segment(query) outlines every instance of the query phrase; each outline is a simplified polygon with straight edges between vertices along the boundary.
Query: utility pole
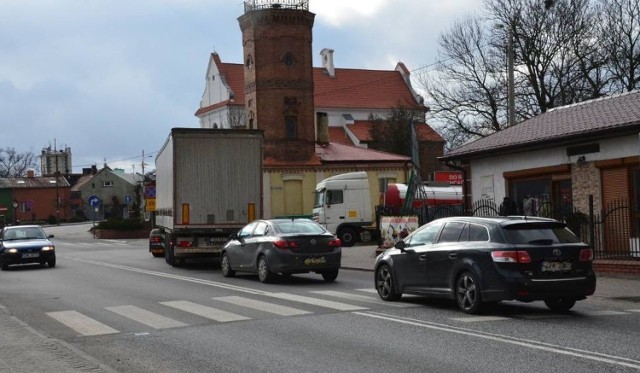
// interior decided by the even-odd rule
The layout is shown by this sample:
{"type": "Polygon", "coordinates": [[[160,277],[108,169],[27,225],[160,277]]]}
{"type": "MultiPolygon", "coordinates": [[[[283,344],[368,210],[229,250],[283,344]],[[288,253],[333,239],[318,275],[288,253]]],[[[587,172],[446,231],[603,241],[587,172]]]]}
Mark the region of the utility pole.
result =
{"type": "Polygon", "coordinates": [[[508,63],[508,124],[511,128],[511,126],[515,125],[515,104],[514,69],[514,58],[513,31],[510,25],[508,25],[508,41],[507,45],[508,63]]]}

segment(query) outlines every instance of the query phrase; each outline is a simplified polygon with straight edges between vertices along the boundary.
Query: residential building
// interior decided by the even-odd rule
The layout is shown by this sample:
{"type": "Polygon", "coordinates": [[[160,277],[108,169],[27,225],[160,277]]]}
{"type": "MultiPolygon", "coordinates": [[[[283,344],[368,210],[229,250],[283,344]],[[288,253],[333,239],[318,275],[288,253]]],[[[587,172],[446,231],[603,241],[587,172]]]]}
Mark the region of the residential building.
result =
{"type": "Polygon", "coordinates": [[[36,177],[34,171],[29,171],[27,177],[7,178],[0,178],[0,215],[4,215],[4,221],[8,224],[19,222],[46,221],[64,221],[72,217],[71,209],[69,204],[70,186],[65,178],[52,176],[36,177]]]}

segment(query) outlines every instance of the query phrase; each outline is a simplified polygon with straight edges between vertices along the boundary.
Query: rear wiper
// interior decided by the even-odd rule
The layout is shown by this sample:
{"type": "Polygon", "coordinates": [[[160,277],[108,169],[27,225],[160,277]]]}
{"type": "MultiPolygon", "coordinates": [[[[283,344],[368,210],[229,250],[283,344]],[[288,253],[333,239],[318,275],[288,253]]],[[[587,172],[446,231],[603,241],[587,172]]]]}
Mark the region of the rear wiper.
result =
{"type": "Polygon", "coordinates": [[[553,243],[553,240],[551,239],[539,239],[537,240],[533,240],[528,242],[529,244],[544,245],[549,245],[553,243]]]}

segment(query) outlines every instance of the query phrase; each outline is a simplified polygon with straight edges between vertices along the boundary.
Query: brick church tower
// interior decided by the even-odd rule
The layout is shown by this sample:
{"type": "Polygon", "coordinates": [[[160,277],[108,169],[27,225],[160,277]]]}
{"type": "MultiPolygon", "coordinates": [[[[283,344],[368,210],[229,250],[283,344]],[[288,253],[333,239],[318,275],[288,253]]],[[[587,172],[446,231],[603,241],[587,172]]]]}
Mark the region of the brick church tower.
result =
{"type": "Polygon", "coordinates": [[[245,4],[244,14],[238,19],[242,33],[244,60],[245,103],[248,128],[264,130],[264,157],[278,162],[303,163],[313,159],[315,152],[315,140],[312,51],[312,31],[315,15],[308,10],[310,0],[247,0],[245,4]]]}

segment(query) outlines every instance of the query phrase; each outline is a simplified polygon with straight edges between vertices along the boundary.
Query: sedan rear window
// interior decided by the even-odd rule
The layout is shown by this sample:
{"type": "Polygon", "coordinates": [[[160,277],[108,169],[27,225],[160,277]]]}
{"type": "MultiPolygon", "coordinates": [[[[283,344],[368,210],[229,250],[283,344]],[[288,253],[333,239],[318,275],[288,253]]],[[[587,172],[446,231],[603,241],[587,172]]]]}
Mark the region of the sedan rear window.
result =
{"type": "Polygon", "coordinates": [[[556,243],[577,243],[581,242],[568,228],[556,225],[547,226],[532,224],[523,224],[521,225],[513,225],[505,226],[505,234],[510,242],[514,244],[535,244],[546,245],[556,243]]]}
{"type": "Polygon", "coordinates": [[[285,220],[283,221],[274,222],[275,229],[281,234],[294,234],[298,233],[305,234],[322,234],[326,232],[324,228],[318,224],[312,221],[308,220],[285,220]]]}

